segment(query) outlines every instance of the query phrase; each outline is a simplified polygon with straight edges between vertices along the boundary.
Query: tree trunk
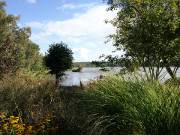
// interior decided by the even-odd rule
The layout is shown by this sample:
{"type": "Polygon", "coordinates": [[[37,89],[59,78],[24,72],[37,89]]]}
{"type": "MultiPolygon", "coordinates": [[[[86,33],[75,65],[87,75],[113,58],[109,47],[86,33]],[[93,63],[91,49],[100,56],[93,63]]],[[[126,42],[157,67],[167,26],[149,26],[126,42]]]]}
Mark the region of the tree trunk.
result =
{"type": "Polygon", "coordinates": [[[176,77],[176,75],[171,69],[169,65],[166,65],[166,69],[169,74],[170,75],[172,79],[176,81],[180,84],[180,80],[176,77]]]}
{"type": "Polygon", "coordinates": [[[178,82],[180,85],[180,80],[178,79],[176,75],[171,69],[166,59],[163,59],[164,63],[165,63],[166,69],[169,74],[173,80],[178,82]]]}
{"type": "Polygon", "coordinates": [[[56,76],[55,84],[58,86],[59,84],[59,78],[56,76]]]}
{"type": "Polygon", "coordinates": [[[177,79],[176,75],[174,73],[171,69],[170,66],[166,66],[166,69],[169,74],[171,77],[171,78],[176,79],[177,79]]]}

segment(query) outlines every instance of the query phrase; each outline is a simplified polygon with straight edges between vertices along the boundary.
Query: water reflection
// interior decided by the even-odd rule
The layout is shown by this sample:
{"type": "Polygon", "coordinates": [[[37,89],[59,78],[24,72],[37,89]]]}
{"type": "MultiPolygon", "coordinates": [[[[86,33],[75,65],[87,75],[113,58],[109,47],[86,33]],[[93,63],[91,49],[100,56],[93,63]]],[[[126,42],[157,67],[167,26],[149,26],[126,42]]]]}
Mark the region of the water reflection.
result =
{"type": "MultiPolygon", "coordinates": [[[[94,67],[92,68],[83,68],[82,72],[77,72],[67,71],[64,73],[67,75],[63,77],[61,83],[62,86],[71,86],[78,85],[78,86],[80,85],[80,81],[84,84],[86,84],[92,80],[96,80],[100,75],[111,75],[111,74],[119,72],[121,68],[117,67],[119,68],[110,69],[112,70],[109,72],[107,72],[99,71],[100,68],[96,67],[94,69],[94,67]]],[[[163,79],[162,81],[166,79],[170,78],[169,74],[166,73],[166,69],[164,68],[161,74],[163,79]]],[[[180,76],[180,70],[178,70],[177,75],[178,76],[180,76]]],[[[142,71],[142,68],[141,69],[142,71]]]]}
{"type": "Polygon", "coordinates": [[[82,72],[77,72],[67,71],[65,72],[66,76],[67,77],[63,77],[63,79],[61,83],[61,85],[66,86],[80,85],[80,81],[84,82],[82,83],[87,83],[91,81],[92,80],[97,79],[98,76],[102,74],[106,74],[103,72],[98,70],[101,68],[83,68],[82,72]]]}

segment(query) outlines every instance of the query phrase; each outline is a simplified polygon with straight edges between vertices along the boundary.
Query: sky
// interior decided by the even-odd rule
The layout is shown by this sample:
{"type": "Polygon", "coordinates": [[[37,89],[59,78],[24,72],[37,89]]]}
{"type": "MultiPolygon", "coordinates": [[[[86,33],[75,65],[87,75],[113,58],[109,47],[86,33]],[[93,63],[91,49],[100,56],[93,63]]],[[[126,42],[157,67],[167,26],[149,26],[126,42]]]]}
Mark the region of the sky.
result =
{"type": "MultiPolygon", "coordinates": [[[[106,24],[105,21],[106,19],[111,20],[116,16],[116,12],[106,11],[107,7],[108,7],[106,3],[101,0],[6,0],[7,5],[6,10],[7,14],[14,14],[15,16],[20,15],[20,21],[17,22],[20,27],[31,27],[32,34],[30,38],[33,42],[39,45],[40,49],[40,53],[45,54],[49,48],[49,45],[62,42],[67,44],[69,48],[73,51],[74,62],[90,62],[96,60],[100,60],[99,57],[101,54],[110,55],[116,49],[112,45],[112,41],[107,44],[103,43],[108,40],[107,35],[114,34],[116,29],[110,24],[106,24]]],[[[122,52],[115,52],[117,53],[112,55],[122,55],[122,52]]]]}

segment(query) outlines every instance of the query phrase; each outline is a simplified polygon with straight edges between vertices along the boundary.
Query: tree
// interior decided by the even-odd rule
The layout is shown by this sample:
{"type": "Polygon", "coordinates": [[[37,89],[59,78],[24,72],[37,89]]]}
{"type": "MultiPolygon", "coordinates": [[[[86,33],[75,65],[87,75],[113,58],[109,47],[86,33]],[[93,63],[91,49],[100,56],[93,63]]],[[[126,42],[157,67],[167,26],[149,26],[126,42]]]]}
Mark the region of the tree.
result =
{"type": "Polygon", "coordinates": [[[42,57],[39,52],[40,48],[38,47],[40,46],[34,43],[29,39],[31,35],[31,28],[29,27],[25,28],[13,27],[11,29],[13,34],[14,40],[14,41],[19,47],[20,48],[21,48],[23,55],[24,60],[22,66],[24,66],[22,67],[31,71],[37,71],[41,69],[42,67],[42,57]]]}
{"type": "Polygon", "coordinates": [[[4,75],[2,74],[11,73],[15,73],[21,66],[22,55],[20,50],[15,43],[11,40],[9,36],[7,36],[7,37],[1,49],[2,49],[2,53],[0,55],[0,78],[4,75]]]}
{"type": "Polygon", "coordinates": [[[0,48],[6,39],[8,35],[9,36],[11,35],[10,30],[11,27],[15,27],[15,24],[17,27],[16,22],[19,18],[20,17],[16,17],[12,15],[7,15],[5,10],[4,7],[5,5],[6,7],[6,3],[7,2],[4,1],[0,2],[0,48]]]}
{"type": "MultiPolygon", "coordinates": [[[[31,35],[31,29],[30,27],[24,28],[19,28],[18,24],[17,26],[17,21],[20,19],[19,16],[9,15],[7,15],[5,10],[4,7],[5,5],[6,7],[6,2],[2,2],[4,1],[0,2],[0,58],[1,62],[3,61],[5,56],[3,56],[5,49],[4,50],[5,44],[7,48],[9,46],[14,47],[16,47],[11,49],[14,49],[19,48],[19,50],[21,54],[21,61],[18,61],[21,63],[21,67],[32,71],[36,70],[36,71],[41,69],[42,67],[42,57],[38,50],[40,50],[38,45],[34,43],[29,39],[31,35]],[[7,39],[9,40],[8,45],[7,43],[7,39]]],[[[8,55],[5,57],[10,56],[12,57],[12,55],[8,55]]]]}
{"type": "Polygon", "coordinates": [[[65,43],[61,42],[62,43],[57,43],[51,44],[49,49],[47,53],[44,58],[44,64],[51,70],[50,72],[51,74],[55,74],[56,76],[56,80],[60,78],[60,77],[64,75],[64,72],[68,69],[72,68],[73,57],[72,54],[73,54],[71,49],[69,49],[65,43]]]}
{"type": "Polygon", "coordinates": [[[1,47],[3,43],[5,40],[5,39],[9,33],[8,25],[6,24],[8,24],[7,19],[6,10],[5,12],[4,6],[6,6],[6,2],[0,2],[0,47],[1,47]]]}
{"type": "Polygon", "coordinates": [[[177,79],[176,74],[177,70],[180,65],[180,14],[179,5],[180,3],[175,0],[120,0],[116,1],[112,0],[107,0],[110,5],[109,10],[113,10],[118,9],[117,17],[110,21],[109,22],[117,28],[115,34],[108,36],[114,41],[114,45],[117,49],[117,51],[122,50],[126,51],[124,57],[131,60],[134,59],[139,61],[139,65],[143,66],[145,72],[148,78],[154,79],[158,79],[159,76],[163,68],[166,67],[167,71],[173,79],[177,79]],[[175,63],[176,67],[174,71],[170,68],[172,63],[175,63]],[[148,66],[149,70],[146,70],[145,66],[148,66]]]}

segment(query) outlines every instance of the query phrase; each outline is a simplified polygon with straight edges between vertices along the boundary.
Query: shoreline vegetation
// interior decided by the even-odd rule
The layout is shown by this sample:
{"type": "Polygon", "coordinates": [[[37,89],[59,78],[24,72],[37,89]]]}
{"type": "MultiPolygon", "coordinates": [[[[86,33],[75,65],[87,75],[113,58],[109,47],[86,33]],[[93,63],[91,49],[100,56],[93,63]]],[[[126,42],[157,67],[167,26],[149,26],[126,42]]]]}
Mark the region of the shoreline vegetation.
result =
{"type": "MultiPolygon", "coordinates": [[[[78,67],[83,65],[83,67],[101,67],[99,64],[98,66],[92,62],[74,62],[73,65],[73,67],[78,67]]],[[[102,66],[103,64],[103,67],[122,67],[125,65],[121,64],[116,64],[109,62],[103,62],[102,66]]],[[[174,64],[170,64],[170,67],[176,67],[176,65],[174,64]]],[[[145,67],[148,67],[148,65],[145,65],[145,67]]],[[[155,65],[154,67],[156,67],[155,65]]]]}
{"type": "Polygon", "coordinates": [[[84,66],[80,65],[76,68],[72,69],[72,72],[81,72],[82,71],[84,66]]]}
{"type": "Polygon", "coordinates": [[[16,75],[8,74],[0,81],[0,92],[1,96],[0,101],[1,102],[0,109],[1,116],[9,117],[11,116],[18,117],[19,121],[16,123],[11,123],[7,120],[2,123],[3,119],[1,117],[0,134],[10,134],[23,133],[28,130],[28,127],[32,126],[32,133],[34,130],[34,134],[44,133],[45,134],[84,134],[91,135],[98,134],[96,135],[135,134],[171,134],[178,135],[180,132],[179,128],[180,124],[179,116],[180,110],[180,89],[179,85],[171,80],[164,83],[158,82],[160,81],[147,80],[138,75],[132,74],[126,74],[126,76],[121,74],[114,76],[107,76],[86,86],[74,86],[70,87],[56,86],[51,79],[51,75],[44,73],[38,74],[19,71],[16,75]],[[35,123],[45,120],[48,115],[53,116],[53,120],[46,121],[45,125],[41,125],[38,129],[35,123]],[[25,124],[24,130],[14,127],[19,125],[25,124]]]}

